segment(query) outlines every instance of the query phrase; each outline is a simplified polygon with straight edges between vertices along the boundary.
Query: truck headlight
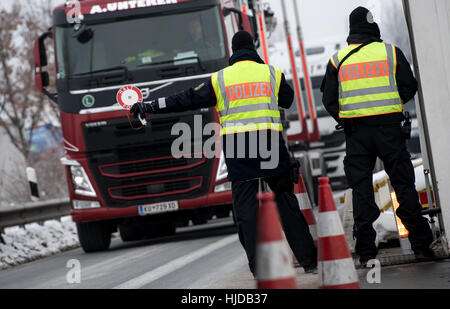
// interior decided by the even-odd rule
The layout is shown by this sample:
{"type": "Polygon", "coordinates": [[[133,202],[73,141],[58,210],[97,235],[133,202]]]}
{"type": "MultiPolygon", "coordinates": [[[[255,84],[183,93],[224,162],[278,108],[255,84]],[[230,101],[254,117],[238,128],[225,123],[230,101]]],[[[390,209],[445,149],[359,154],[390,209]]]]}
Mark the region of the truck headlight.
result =
{"type": "Polygon", "coordinates": [[[70,168],[71,175],[73,186],[75,193],[80,195],[92,197],[96,197],[96,194],[88,177],[84,169],[81,165],[75,166],[77,165],[71,165],[70,168]]]}
{"type": "Polygon", "coordinates": [[[79,195],[93,197],[97,197],[92,185],[84,169],[78,161],[70,159],[66,157],[59,159],[63,165],[70,167],[70,171],[73,188],[75,193],[79,195]]]}
{"type": "Polygon", "coordinates": [[[224,179],[228,176],[227,166],[226,165],[223,151],[221,151],[220,160],[219,158],[219,163],[216,176],[216,180],[215,181],[217,182],[224,179]]]}

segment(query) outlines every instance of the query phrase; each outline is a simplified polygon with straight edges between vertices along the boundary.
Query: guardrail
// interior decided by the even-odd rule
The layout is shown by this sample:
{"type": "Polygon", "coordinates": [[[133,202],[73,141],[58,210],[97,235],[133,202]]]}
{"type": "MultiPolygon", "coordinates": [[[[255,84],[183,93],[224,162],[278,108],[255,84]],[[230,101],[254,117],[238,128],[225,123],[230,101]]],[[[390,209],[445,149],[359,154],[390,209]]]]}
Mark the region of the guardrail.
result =
{"type": "Polygon", "coordinates": [[[58,219],[64,216],[70,215],[70,202],[69,198],[65,198],[61,199],[57,199],[40,202],[27,203],[23,205],[0,209],[0,230],[9,227],[19,225],[24,225],[29,223],[40,222],[53,219],[58,219]]]}

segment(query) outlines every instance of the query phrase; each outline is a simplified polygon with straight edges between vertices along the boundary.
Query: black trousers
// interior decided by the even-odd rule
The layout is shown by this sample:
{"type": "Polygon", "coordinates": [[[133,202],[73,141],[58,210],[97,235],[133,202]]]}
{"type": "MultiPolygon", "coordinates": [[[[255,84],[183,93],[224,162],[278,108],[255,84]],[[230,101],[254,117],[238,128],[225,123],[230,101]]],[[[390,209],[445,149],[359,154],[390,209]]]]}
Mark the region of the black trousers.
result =
{"type": "MultiPolygon", "coordinates": [[[[317,263],[317,250],[315,246],[306,221],[300,210],[298,202],[294,192],[294,185],[289,173],[282,174],[263,179],[269,186],[274,193],[282,225],[288,242],[293,252],[301,266],[306,267],[314,267],[317,263]]],[[[246,252],[248,258],[250,270],[255,274],[256,258],[257,232],[258,212],[259,202],[256,198],[259,187],[259,181],[256,179],[248,181],[236,181],[232,182],[233,207],[238,229],[239,239],[246,252]]]]}
{"type": "Polygon", "coordinates": [[[372,225],[381,213],[375,202],[372,180],[372,176],[377,157],[383,161],[386,171],[390,178],[391,183],[396,193],[399,205],[396,213],[409,232],[409,238],[413,252],[425,251],[432,242],[432,233],[427,221],[421,214],[422,207],[419,202],[418,194],[415,188],[415,173],[406,146],[406,142],[402,137],[400,124],[387,126],[367,126],[358,124],[351,134],[347,134],[346,143],[346,157],[344,161],[345,171],[349,185],[353,190],[353,208],[354,214],[356,243],[355,250],[361,260],[375,257],[377,253],[375,243],[376,233],[372,225]]]}

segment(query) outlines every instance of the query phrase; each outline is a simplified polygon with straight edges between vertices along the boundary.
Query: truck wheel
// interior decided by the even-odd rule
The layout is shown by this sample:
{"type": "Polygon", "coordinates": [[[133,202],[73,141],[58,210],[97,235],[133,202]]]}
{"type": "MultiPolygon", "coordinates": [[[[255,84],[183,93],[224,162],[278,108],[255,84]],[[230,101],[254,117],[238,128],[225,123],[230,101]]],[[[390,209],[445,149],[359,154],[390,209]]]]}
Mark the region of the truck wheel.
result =
{"type": "Polygon", "coordinates": [[[143,236],[140,230],[136,227],[132,225],[128,224],[127,225],[123,224],[119,226],[120,236],[123,242],[131,241],[135,241],[143,239],[143,236]]]}
{"type": "Polygon", "coordinates": [[[224,210],[220,210],[219,212],[218,210],[216,214],[217,218],[221,219],[222,218],[228,218],[230,215],[230,210],[228,209],[224,210]]]}
{"type": "Polygon", "coordinates": [[[110,247],[112,230],[110,226],[104,222],[77,222],[76,225],[78,233],[78,237],[83,251],[87,253],[107,250],[110,247]]]}
{"type": "Polygon", "coordinates": [[[162,226],[160,231],[160,235],[163,236],[170,236],[175,234],[176,232],[176,223],[174,223],[170,222],[162,226]]]}
{"type": "Polygon", "coordinates": [[[169,236],[175,234],[176,230],[176,222],[166,222],[162,223],[154,223],[149,226],[148,226],[143,229],[143,233],[145,234],[145,238],[149,239],[158,237],[169,236]]]}
{"type": "Polygon", "coordinates": [[[189,219],[185,219],[178,221],[176,227],[187,227],[189,224],[189,219]]]}
{"type": "Polygon", "coordinates": [[[204,217],[196,217],[198,218],[193,218],[192,221],[194,225],[200,225],[207,224],[208,222],[208,218],[204,217]]]}

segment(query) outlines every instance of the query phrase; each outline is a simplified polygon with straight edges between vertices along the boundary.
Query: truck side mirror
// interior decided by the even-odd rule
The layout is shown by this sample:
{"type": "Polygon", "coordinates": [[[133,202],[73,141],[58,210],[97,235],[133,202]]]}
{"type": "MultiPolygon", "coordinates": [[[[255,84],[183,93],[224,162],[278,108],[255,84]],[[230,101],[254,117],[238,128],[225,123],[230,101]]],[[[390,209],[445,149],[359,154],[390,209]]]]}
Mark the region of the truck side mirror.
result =
{"type": "Polygon", "coordinates": [[[35,40],[34,49],[35,84],[36,88],[41,92],[48,96],[52,101],[56,102],[56,97],[54,94],[50,94],[45,88],[49,85],[49,76],[48,72],[43,72],[42,68],[48,65],[47,55],[44,42],[48,38],[52,38],[52,31],[50,30],[46,32],[41,35],[35,40]]]}
{"type": "Polygon", "coordinates": [[[45,85],[43,79],[42,64],[47,62],[46,61],[46,57],[45,48],[43,53],[42,53],[40,41],[38,37],[35,41],[34,50],[34,55],[35,77],[35,85],[37,89],[41,92],[43,92],[43,88],[47,86],[49,85],[45,85]]]}
{"type": "Polygon", "coordinates": [[[48,31],[39,36],[35,41],[34,50],[34,55],[35,77],[35,83],[37,88],[43,93],[43,88],[49,86],[49,77],[47,72],[43,72],[41,68],[48,65],[47,55],[44,42],[46,38],[51,37],[52,34],[51,31],[48,31]]]}
{"type": "Polygon", "coordinates": [[[223,13],[224,17],[228,16],[229,14],[233,13],[237,14],[238,18],[238,24],[239,30],[244,30],[243,20],[241,11],[238,10],[234,8],[230,8],[226,7],[227,8],[223,8],[223,13]]]}

